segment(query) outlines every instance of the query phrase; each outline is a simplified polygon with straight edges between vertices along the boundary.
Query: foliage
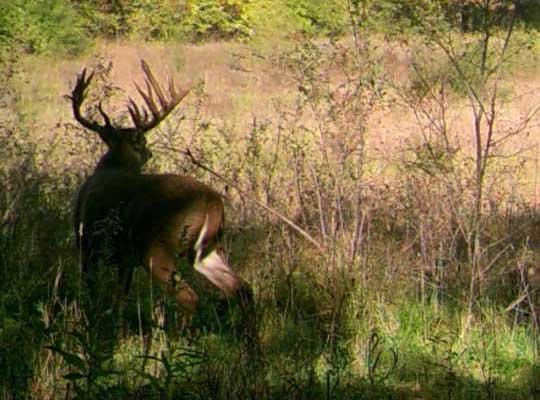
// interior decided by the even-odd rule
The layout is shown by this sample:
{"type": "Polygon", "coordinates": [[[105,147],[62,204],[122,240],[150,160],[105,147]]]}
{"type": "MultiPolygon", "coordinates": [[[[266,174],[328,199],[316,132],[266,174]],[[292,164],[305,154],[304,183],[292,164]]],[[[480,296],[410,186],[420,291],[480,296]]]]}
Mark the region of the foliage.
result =
{"type": "Polygon", "coordinates": [[[169,0],[170,1],[142,0],[133,2],[130,13],[126,19],[126,25],[131,28],[129,35],[134,38],[146,41],[151,40],[157,40],[168,41],[182,37],[186,30],[185,23],[189,7],[185,2],[169,0]]]}
{"type": "MultiPolygon", "coordinates": [[[[313,36],[322,35],[341,36],[351,29],[351,16],[355,16],[356,23],[369,24],[372,30],[393,34],[422,28],[424,16],[417,11],[438,10],[442,18],[439,22],[464,30],[480,30],[481,10],[477,2],[461,2],[445,0],[409,0],[405,1],[387,0],[380,2],[368,0],[318,0],[314,1],[304,0],[287,1],[281,0],[119,0],[115,1],[93,0],[88,1],[72,0],[3,1],[0,5],[0,50],[17,46],[30,53],[53,53],[73,55],[81,52],[89,43],[89,38],[133,38],[141,40],[189,40],[194,41],[224,39],[244,39],[256,36],[261,38],[282,37],[298,34],[313,36]]],[[[518,18],[529,26],[538,25],[539,5],[532,1],[519,3],[518,18]]],[[[495,4],[500,17],[509,6],[507,1],[495,4]]]]}
{"type": "Polygon", "coordinates": [[[79,16],[68,0],[45,0],[25,1],[18,0],[0,3],[0,48],[14,48],[21,47],[28,53],[56,53],[71,55],[77,54],[85,48],[87,41],[79,16]]]}
{"type": "Polygon", "coordinates": [[[96,0],[73,0],[72,3],[74,8],[81,16],[82,21],[88,34],[94,37],[114,38],[118,38],[125,35],[129,32],[129,28],[126,23],[128,14],[126,8],[132,2],[121,0],[116,1],[96,0]]]}
{"type": "Polygon", "coordinates": [[[197,40],[206,39],[225,39],[237,37],[241,37],[249,35],[249,23],[246,18],[246,7],[247,1],[243,0],[192,0],[187,3],[189,11],[184,22],[184,28],[187,34],[197,40]]]}
{"type": "Polygon", "coordinates": [[[340,35],[346,30],[348,25],[347,14],[347,1],[333,0],[329,1],[319,0],[312,1],[306,0],[299,0],[292,2],[287,2],[287,6],[299,20],[300,24],[297,30],[310,34],[317,34],[340,35]]]}

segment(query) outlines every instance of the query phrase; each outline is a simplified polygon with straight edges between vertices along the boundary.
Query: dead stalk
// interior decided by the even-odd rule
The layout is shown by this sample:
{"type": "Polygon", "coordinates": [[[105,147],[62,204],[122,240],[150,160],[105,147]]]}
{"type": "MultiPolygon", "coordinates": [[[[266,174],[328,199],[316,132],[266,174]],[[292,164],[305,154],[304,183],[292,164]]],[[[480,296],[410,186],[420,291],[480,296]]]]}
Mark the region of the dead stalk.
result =
{"type": "Polygon", "coordinates": [[[268,206],[249,194],[234,183],[196,159],[189,149],[182,152],[184,154],[188,157],[193,164],[209,173],[234,189],[243,196],[247,198],[265,210],[284,222],[297,232],[315,247],[318,252],[323,253],[325,252],[325,246],[321,244],[315,239],[311,235],[288,218],[275,209],[268,206]]]}

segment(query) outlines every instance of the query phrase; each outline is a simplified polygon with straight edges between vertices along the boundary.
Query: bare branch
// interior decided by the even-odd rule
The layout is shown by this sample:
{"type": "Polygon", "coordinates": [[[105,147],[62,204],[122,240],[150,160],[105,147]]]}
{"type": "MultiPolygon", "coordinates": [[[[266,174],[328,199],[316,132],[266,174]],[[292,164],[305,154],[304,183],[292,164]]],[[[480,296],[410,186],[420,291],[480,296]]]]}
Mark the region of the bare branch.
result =
{"type": "Polygon", "coordinates": [[[266,205],[252,196],[248,194],[237,185],[231,181],[202,163],[196,159],[189,149],[182,152],[190,159],[193,164],[206,171],[236,190],[241,194],[268,212],[272,214],[284,222],[312,244],[318,251],[322,253],[325,251],[325,247],[303,229],[278,211],[266,205]]]}

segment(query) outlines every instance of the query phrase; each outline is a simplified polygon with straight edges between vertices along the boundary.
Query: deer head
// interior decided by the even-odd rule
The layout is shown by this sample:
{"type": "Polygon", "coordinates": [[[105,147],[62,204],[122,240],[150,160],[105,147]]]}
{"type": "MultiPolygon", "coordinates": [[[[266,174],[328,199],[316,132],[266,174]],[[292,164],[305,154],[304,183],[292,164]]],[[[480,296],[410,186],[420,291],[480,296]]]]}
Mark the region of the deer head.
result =
{"type": "Polygon", "coordinates": [[[189,89],[183,90],[177,89],[172,78],[170,78],[168,88],[168,97],[164,92],[145,61],[141,59],[141,64],[145,77],[146,92],[136,84],[137,90],[146,104],[146,108],[138,106],[133,99],[129,100],[127,107],[133,126],[129,127],[115,126],[109,116],[104,110],[101,101],[98,106],[98,110],[103,120],[102,123],[88,119],[81,113],[81,107],[86,98],[88,88],[94,76],[94,72],[88,75],[85,68],[77,78],[76,83],[69,98],[72,102],[74,116],[81,125],[90,130],[98,133],[103,142],[107,145],[108,151],[99,163],[98,168],[119,167],[138,173],[153,154],[147,147],[146,133],[156,127],[183,99],[189,93],[189,89]]]}

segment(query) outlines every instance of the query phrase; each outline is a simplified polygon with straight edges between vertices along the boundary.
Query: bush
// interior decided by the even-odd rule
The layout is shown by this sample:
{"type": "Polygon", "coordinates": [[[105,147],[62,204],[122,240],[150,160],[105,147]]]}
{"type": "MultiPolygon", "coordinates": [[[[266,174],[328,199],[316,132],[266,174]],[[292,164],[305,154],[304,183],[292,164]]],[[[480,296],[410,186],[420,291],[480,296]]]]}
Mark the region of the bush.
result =
{"type": "Polygon", "coordinates": [[[184,26],[186,34],[196,40],[240,37],[249,35],[250,31],[250,26],[246,16],[246,1],[242,0],[193,0],[188,2],[188,12],[184,26]]]}
{"type": "Polygon", "coordinates": [[[87,45],[86,35],[80,21],[80,17],[67,0],[39,0],[29,1],[17,0],[12,2],[0,2],[0,48],[9,49],[16,47],[20,47],[28,53],[64,53],[68,55],[79,54],[87,45]]]}
{"type": "Polygon", "coordinates": [[[346,29],[348,22],[346,12],[345,2],[338,0],[300,0],[292,2],[287,2],[287,7],[292,10],[297,17],[300,23],[299,30],[309,34],[332,34],[330,35],[342,34],[346,29]]]}
{"type": "Polygon", "coordinates": [[[127,25],[130,30],[130,36],[144,40],[163,40],[167,41],[173,39],[178,38],[183,36],[185,30],[184,26],[187,10],[187,5],[183,2],[174,1],[144,0],[133,2],[132,10],[127,18],[127,25]]]}
{"type": "Polygon", "coordinates": [[[168,40],[179,39],[202,40],[243,37],[249,34],[250,26],[246,17],[246,10],[247,0],[199,0],[169,1],[147,0],[123,1],[111,3],[98,0],[74,4],[80,14],[84,16],[87,30],[96,36],[117,37],[129,37],[145,40],[168,40]]]}

